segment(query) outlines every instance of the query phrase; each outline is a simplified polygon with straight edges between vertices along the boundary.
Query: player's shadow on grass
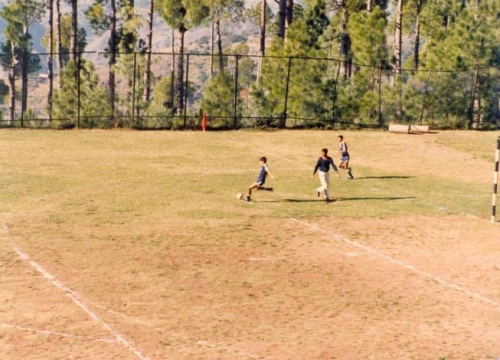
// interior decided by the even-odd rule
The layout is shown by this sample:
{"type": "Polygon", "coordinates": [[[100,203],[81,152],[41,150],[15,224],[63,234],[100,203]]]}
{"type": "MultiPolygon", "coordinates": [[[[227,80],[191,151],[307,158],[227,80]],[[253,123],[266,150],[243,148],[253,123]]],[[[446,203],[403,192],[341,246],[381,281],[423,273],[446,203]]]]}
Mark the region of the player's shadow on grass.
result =
{"type": "Polygon", "coordinates": [[[351,198],[342,198],[337,200],[340,201],[350,201],[369,200],[378,200],[389,201],[400,200],[411,199],[415,199],[415,197],[355,197],[351,198]]]}
{"type": "Polygon", "coordinates": [[[365,177],[359,177],[355,178],[355,180],[374,179],[406,179],[415,178],[412,176],[369,176],[365,177]]]}
{"type": "Polygon", "coordinates": [[[413,199],[416,197],[356,197],[348,198],[345,197],[341,198],[332,198],[328,203],[324,200],[320,199],[284,199],[280,201],[272,201],[275,202],[282,202],[299,203],[314,202],[331,204],[331,203],[347,201],[373,200],[389,201],[409,199],[413,199]]]}

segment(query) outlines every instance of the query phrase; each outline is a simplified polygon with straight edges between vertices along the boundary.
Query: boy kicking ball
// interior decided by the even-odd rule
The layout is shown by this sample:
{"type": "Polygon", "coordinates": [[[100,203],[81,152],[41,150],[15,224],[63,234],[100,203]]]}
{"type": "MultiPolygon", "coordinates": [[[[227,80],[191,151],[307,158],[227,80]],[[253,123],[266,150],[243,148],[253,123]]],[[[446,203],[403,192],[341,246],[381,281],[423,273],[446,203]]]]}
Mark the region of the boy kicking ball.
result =
{"type": "Polygon", "coordinates": [[[267,158],[262,156],[259,160],[260,164],[261,164],[261,168],[257,179],[256,182],[249,186],[247,195],[245,199],[247,201],[251,201],[251,199],[252,191],[256,189],[257,190],[262,190],[273,191],[273,187],[264,187],[265,182],[268,175],[274,180],[274,176],[271,174],[267,165],[267,158]]]}

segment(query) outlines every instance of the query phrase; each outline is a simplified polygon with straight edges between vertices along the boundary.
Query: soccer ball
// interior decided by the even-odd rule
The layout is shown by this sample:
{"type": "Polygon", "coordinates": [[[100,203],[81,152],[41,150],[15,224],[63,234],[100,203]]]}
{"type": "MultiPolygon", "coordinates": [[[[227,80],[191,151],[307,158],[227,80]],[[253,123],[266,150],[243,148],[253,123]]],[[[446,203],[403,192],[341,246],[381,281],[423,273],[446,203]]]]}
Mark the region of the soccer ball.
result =
{"type": "Polygon", "coordinates": [[[239,192],[236,194],[236,199],[240,200],[243,199],[243,194],[239,192]]]}

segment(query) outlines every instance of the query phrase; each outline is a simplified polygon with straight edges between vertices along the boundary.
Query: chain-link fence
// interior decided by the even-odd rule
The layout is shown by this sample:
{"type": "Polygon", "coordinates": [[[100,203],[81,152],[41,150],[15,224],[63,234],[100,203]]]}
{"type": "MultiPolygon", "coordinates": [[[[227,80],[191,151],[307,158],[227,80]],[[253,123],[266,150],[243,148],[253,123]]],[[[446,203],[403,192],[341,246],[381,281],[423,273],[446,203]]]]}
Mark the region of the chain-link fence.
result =
{"type": "Polygon", "coordinates": [[[204,54],[151,53],[149,65],[146,53],[116,53],[116,62],[110,67],[110,53],[87,52],[78,54],[73,61],[67,53],[62,59],[63,63],[60,68],[58,55],[52,57],[53,79],[48,71],[49,54],[32,54],[39,59],[38,69],[28,76],[27,91],[23,92],[22,73],[4,66],[3,102],[0,109],[0,127],[97,128],[126,127],[142,129],[194,129],[200,126],[203,112],[207,114],[209,127],[215,129],[229,129],[253,127],[301,128],[322,127],[384,127],[391,123],[426,124],[438,128],[466,128],[499,129],[500,68],[478,68],[459,71],[417,71],[385,68],[381,66],[354,65],[352,74],[346,77],[342,61],[324,58],[284,57],[237,55],[212,56],[204,54]],[[23,97],[27,92],[27,98],[23,107],[23,97]]]}

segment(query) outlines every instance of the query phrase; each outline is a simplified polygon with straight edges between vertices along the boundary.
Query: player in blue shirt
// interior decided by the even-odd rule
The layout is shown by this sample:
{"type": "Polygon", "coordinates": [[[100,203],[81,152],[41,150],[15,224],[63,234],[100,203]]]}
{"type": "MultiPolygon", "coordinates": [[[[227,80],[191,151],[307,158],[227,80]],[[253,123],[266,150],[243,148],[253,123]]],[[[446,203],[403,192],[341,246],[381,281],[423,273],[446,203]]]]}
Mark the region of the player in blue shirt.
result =
{"type": "Polygon", "coordinates": [[[330,201],[328,188],[329,186],[329,170],[331,165],[332,169],[338,173],[338,170],[332,158],[328,156],[328,149],[324,148],[321,151],[321,156],[318,160],[314,169],[312,177],[314,179],[316,172],[318,172],[321,186],[316,189],[317,197],[320,197],[321,192],[324,192],[324,197],[326,201],[330,201]]]}
{"type": "Polygon", "coordinates": [[[262,190],[273,191],[273,187],[264,187],[265,182],[268,175],[272,178],[274,178],[275,177],[271,174],[267,165],[267,158],[262,156],[259,160],[261,165],[261,168],[257,179],[256,182],[249,186],[247,195],[245,200],[250,202],[251,198],[252,190],[256,189],[258,190],[262,190]]]}

